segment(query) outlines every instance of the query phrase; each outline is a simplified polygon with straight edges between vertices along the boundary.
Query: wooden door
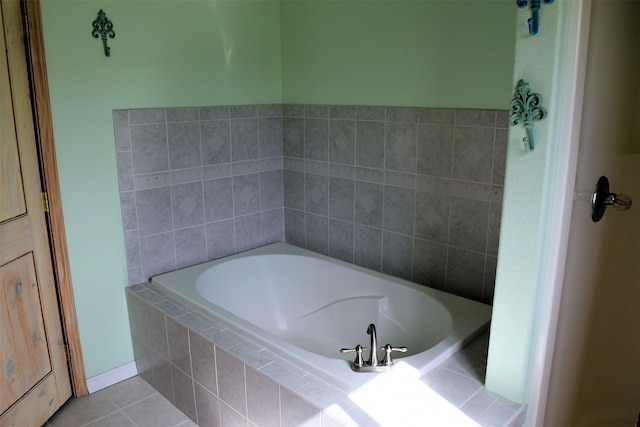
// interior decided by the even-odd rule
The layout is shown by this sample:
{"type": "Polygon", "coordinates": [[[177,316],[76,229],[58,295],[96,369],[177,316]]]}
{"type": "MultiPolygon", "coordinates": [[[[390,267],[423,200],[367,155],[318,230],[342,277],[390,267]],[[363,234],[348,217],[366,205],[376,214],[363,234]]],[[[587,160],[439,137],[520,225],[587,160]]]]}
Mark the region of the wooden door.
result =
{"type": "Polygon", "coordinates": [[[40,426],[71,396],[71,390],[66,349],[63,337],[53,272],[40,176],[35,127],[29,82],[20,0],[1,0],[0,5],[0,50],[4,56],[0,61],[0,426],[40,426]]]}

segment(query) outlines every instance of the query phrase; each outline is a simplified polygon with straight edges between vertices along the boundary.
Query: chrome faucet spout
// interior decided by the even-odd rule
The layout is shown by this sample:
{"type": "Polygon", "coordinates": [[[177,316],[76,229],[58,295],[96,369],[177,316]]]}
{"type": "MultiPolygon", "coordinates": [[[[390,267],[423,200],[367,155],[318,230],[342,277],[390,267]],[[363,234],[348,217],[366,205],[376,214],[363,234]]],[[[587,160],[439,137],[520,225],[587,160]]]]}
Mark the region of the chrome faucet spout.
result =
{"type": "Polygon", "coordinates": [[[368,366],[378,366],[379,362],[378,363],[377,350],[377,338],[375,325],[372,322],[367,329],[367,334],[371,335],[370,357],[369,355],[368,366]]]}

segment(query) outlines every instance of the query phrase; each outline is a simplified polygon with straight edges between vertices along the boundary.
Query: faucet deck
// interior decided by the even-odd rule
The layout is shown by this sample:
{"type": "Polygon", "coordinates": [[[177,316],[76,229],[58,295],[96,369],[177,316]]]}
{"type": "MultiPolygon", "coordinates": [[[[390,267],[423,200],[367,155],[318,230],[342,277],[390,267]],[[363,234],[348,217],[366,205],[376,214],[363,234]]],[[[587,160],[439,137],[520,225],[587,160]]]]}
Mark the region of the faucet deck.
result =
{"type": "Polygon", "coordinates": [[[394,351],[407,352],[407,347],[392,347],[389,343],[380,348],[386,352],[386,356],[380,364],[377,354],[377,337],[375,324],[371,323],[367,328],[367,332],[370,336],[369,359],[365,362],[363,359],[362,352],[367,349],[359,345],[352,349],[348,349],[344,348],[340,350],[343,353],[352,352],[356,352],[356,358],[351,366],[352,370],[356,372],[382,372],[389,371],[393,365],[393,361],[391,357],[391,352],[394,351]]]}

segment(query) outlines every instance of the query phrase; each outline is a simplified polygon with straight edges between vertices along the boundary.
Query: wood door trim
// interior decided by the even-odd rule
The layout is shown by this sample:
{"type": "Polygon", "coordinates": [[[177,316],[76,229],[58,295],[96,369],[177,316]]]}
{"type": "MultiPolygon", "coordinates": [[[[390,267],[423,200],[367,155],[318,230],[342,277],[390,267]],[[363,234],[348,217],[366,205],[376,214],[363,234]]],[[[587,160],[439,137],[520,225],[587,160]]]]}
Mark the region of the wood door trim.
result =
{"type": "Polygon", "coordinates": [[[78,397],[87,395],[88,391],[77,320],[70,269],[58,172],[46,65],[40,6],[40,0],[23,0],[23,13],[26,13],[29,38],[28,47],[28,59],[32,80],[33,100],[37,126],[37,140],[40,153],[43,184],[48,194],[49,212],[47,216],[56,283],[65,338],[69,349],[71,382],[74,396],[78,397]]]}

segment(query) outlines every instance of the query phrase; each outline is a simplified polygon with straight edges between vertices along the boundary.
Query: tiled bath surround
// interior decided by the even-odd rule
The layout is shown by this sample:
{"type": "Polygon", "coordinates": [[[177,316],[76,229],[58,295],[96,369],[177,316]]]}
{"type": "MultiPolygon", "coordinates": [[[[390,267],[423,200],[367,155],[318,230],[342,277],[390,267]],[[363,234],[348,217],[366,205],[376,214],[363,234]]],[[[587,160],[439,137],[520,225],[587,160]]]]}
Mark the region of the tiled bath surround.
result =
{"type": "Polygon", "coordinates": [[[505,111],[346,106],[284,105],[283,110],[285,233],[287,242],[378,271],[487,303],[492,303],[497,257],[506,148],[508,115],[505,111]]]}
{"type": "Polygon", "coordinates": [[[152,275],[281,240],[363,266],[477,300],[492,303],[500,220],[508,117],[505,111],[350,106],[284,105],[253,105],[193,108],[114,111],[114,117],[122,207],[130,285],[145,281],[152,275]]]}
{"type": "Polygon", "coordinates": [[[228,255],[284,239],[282,148],[282,122],[280,105],[244,106],[114,111],[118,170],[129,279],[130,284],[142,283],[154,275],[228,255]]]}
{"type": "MultiPolygon", "coordinates": [[[[345,425],[370,426],[379,425],[347,395],[248,339],[219,321],[170,296],[151,284],[130,286],[126,293],[138,374],[200,426],[297,426],[336,427],[345,425]]],[[[484,335],[473,342],[422,378],[421,382],[447,401],[442,405],[455,407],[468,418],[481,426],[522,426],[526,408],[483,389],[482,383],[486,361],[488,338],[484,335]]],[[[439,411],[432,403],[416,406],[420,419],[429,424],[431,415],[439,411]]],[[[403,415],[393,408],[389,408],[395,419],[401,420],[403,415]]],[[[389,391],[396,397],[415,389],[389,391]]]]}

